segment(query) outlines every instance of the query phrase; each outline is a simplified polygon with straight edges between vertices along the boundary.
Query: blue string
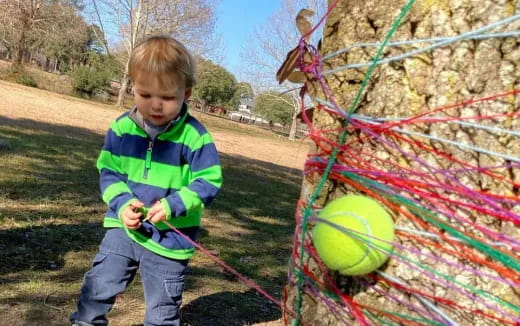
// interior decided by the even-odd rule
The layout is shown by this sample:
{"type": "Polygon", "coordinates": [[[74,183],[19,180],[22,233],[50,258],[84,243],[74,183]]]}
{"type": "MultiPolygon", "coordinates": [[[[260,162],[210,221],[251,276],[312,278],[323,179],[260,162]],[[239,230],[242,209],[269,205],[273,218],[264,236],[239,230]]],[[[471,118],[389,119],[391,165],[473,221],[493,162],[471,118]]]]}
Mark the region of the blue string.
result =
{"type": "MultiPolygon", "coordinates": [[[[443,312],[443,311],[434,305],[431,301],[416,293],[411,294],[413,295],[424,305],[429,309],[437,314],[447,322],[450,323],[447,325],[454,326],[458,326],[459,324],[457,323],[443,312]]],[[[399,284],[402,286],[406,285],[405,284],[402,280],[398,278],[384,272],[380,271],[376,271],[376,273],[389,280],[392,282],[399,284]]]]}
{"type": "MultiPolygon", "coordinates": [[[[520,137],[520,132],[516,131],[509,130],[496,127],[485,126],[485,125],[474,123],[469,122],[452,120],[453,121],[444,121],[444,123],[453,123],[464,126],[470,127],[481,130],[485,130],[493,133],[500,134],[506,134],[515,136],[520,137]]],[[[374,121],[392,121],[409,120],[404,118],[393,118],[385,119],[375,118],[374,121]]],[[[445,117],[432,116],[427,119],[444,119],[445,117]]],[[[367,119],[366,117],[363,118],[367,119]]],[[[419,121],[421,120],[416,120],[419,121]]]]}
{"type": "MultiPolygon", "coordinates": [[[[462,40],[468,39],[474,35],[478,35],[487,30],[503,25],[507,24],[516,20],[520,19],[520,14],[518,14],[485,26],[473,31],[468,32],[454,37],[444,38],[444,40],[423,48],[414,50],[403,54],[383,59],[376,62],[376,64],[383,64],[404,59],[418,54],[462,40]]],[[[347,69],[365,67],[372,65],[373,61],[369,62],[359,63],[345,65],[329,70],[323,72],[322,75],[326,75],[338,72],[347,69]]]]}
{"type": "MultiPolygon", "coordinates": [[[[358,43],[328,54],[323,56],[321,60],[325,61],[331,58],[339,55],[343,53],[348,52],[355,48],[360,47],[378,47],[382,43],[376,42],[368,42],[366,43],[358,43]]],[[[414,44],[419,43],[435,43],[452,39],[452,37],[436,37],[438,38],[418,39],[390,42],[387,46],[397,46],[414,44]]],[[[479,39],[498,38],[513,37],[520,36],[520,31],[509,31],[511,32],[494,33],[470,36],[464,39],[474,39],[481,40],[479,39]]]]}
{"type": "MultiPolygon", "coordinates": [[[[407,131],[401,128],[394,127],[389,129],[404,134],[421,137],[456,146],[463,149],[467,149],[489,155],[498,157],[515,162],[520,163],[520,158],[495,152],[479,147],[435,136],[428,135],[417,132],[407,131]]],[[[456,122],[462,125],[470,126],[481,129],[492,131],[499,133],[503,133],[520,136],[520,132],[512,131],[494,127],[489,127],[473,123],[463,122],[456,122]]],[[[369,117],[353,114],[350,117],[372,124],[378,124],[377,120],[383,121],[388,120],[393,120],[395,119],[373,119],[369,117]]],[[[332,104],[326,101],[316,98],[315,100],[319,103],[332,107],[332,104]]],[[[347,114],[344,111],[338,108],[343,116],[347,114]]],[[[399,118],[394,120],[400,120],[399,118]]]]}
{"type": "Polygon", "coordinates": [[[407,131],[400,128],[390,128],[392,130],[405,134],[422,137],[440,142],[449,144],[463,149],[467,149],[489,155],[503,158],[504,159],[515,162],[520,163],[520,158],[504,154],[499,153],[464,143],[458,142],[443,138],[435,136],[426,135],[421,133],[411,131],[407,131]]]}
{"type": "MultiPolygon", "coordinates": [[[[520,132],[516,131],[509,130],[501,128],[487,126],[480,124],[454,120],[456,121],[445,121],[445,123],[453,123],[458,124],[464,126],[471,127],[476,129],[489,131],[498,134],[506,134],[518,137],[520,137],[520,132]]],[[[352,117],[358,120],[363,121],[368,123],[377,124],[378,122],[393,121],[397,121],[408,120],[411,118],[374,118],[357,114],[353,114],[352,117]]],[[[318,98],[314,99],[319,103],[327,106],[333,108],[337,112],[343,116],[346,115],[345,111],[340,108],[340,112],[329,102],[318,98]]],[[[444,117],[432,116],[427,119],[444,119],[444,117]]],[[[392,128],[390,129],[400,131],[402,129],[392,128]]],[[[428,136],[423,134],[419,134],[423,136],[428,136]]]]}

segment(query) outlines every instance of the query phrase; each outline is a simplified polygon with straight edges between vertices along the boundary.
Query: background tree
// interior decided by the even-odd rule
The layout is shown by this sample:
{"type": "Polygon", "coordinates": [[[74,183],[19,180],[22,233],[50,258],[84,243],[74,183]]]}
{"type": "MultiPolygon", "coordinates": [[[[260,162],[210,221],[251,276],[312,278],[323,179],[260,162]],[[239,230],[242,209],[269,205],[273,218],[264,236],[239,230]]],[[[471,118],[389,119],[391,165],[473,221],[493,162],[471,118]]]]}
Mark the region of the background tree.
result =
{"type": "Polygon", "coordinates": [[[294,112],[293,106],[290,95],[285,94],[281,95],[276,91],[266,91],[256,96],[254,102],[254,112],[269,121],[280,123],[283,125],[286,125],[292,122],[293,110],[294,112]]]}
{"type": "Polygon", "coordinates": [[[241,97],[246,94],[251,94],[251,96],[254,92],[252,87],[250,83],[244,82],[238,82],[235,88],[235,92],[232,99],[231,98],[230,105],[231,109],[235,110],[238,106],[240,103],[241,97]]]}
{"type": "MultiPolygon", "coordinates": [[[[244,66],[243,70],[248,77],[248,81],[253,85],[257,94],[269,90],[276,90],[279,94],[287,92],[293,107],[293,111],[291,127],[289,135],[289,139],[294,140],[296,134],[297,118],[301,105],[298,85],[287,82],[279,86],[273,74],[284,61],[288,52],[297,45],[300,35],[294,23],[296,17],[299,11],[303,8],[307,8],[313,10],[318,18],[322,13],[325,5],[323,1],[311,0],[312,1],[296,0],[283,0],[280,8],[271,16],[266,24],[256,29],[251,44],[241,55],[244,66]]],[[[285,96],[282,102],[288,98],[285,96]]],[[[315,35],[319,35],[319,31],[315,35]]]]}
{"type": "Polygon", "coordinates": [[[119,61],[114,56],[102,54],[92,51],[88,51],[88,56],[85,60],[85,65],[78,67],[72,71],[71,75],[73,79],[73,90],[79,95],[90,97],[97,94],[108,96],[107,93],[111,92],[109,85],[111,80],[116,80],[121,75],[123,68],[119,61]]]}
{"type": "Polygon", "coordinates": [[[163,34],[171,35],[181,41],[195,53],[205,53],[212,48],[211,39],[215,21],[214,4],[208,0],[195,0],[191,1],[173,0],[130,0],[126,1],[112,0],[93,0],[88,10],[89,16],[115,44],[120,44],[123,51],[109,51],[108,44],[106,46],[108,52],[112,52],[119,57],[125,69],[123,73],[117,104],[123,105],[124,96],[129,84],[127,65],[129,55],[138,42],[150,35],[163,34]]]}
{"type": "MultiPolygon", "coordinates": [[[[376,66],[355,113],[376,118],[412,117],[417,114],[472,98],[480,98],[520,87],[520,67],[518,38],[511,37],[460,41],[406,59],[376,66]]],[[[483,308],[474,297],[468,298],[411,270],[407,265],[390,261],[383,271],[404,281],[403,285],[423,293],[437,295],[474,310],[470,312],[438,303],[433,307],[444,311],[453,322],[449,322],[412,294],[389,287],[382,295],[366,285],[373,280],[334,276],[342,291],[352,296],[359,303],[388,312],[397,312],[404,316],[417,317],[402,302],[418,305],[444,324],[473,325],[495,325],[503,322],[483,318],[478,313],[483,308]],[[394,301],[387,299],[392,294],[394,301]]],[[[520,13],[520,1],[500,2],[485,0],[462,5],[459,1],[428,2],[416,1],[393,35],[392,40],[424,39],[457,35],[520,13]]],[[[402,0],[354,0],[340,1],[327,19],[324,34],[322,54],[328,54],[358,43],[381,42],[406,2],[402,0]]],[[[498,134],[454,125],[426,123],[410,127],[416,132],[444,138],[457,143],[466,143],[519,157],[520,149],[518,142],[498,134]]],[[[453,164],[453,158],[476,167],[507,167],[510,162],[503,158],[465,150],[430,140],[424,146],[447,153],[444,157],[434,156],[399,140],[393,140],[402,150],[411,152],[438,169],[449,169],[453,164]]],[[[478,173],[458,174],[465,187],[484,192],[519,194],[513,183],[519,181],[518,168],[500,168],[493,172],[498,176],[494,178],[478,173]]],[[[326,82],[330,87],[339,107],[348,110],[353,102],[367,71],[366,67],[340,71],[326,76],[326,82]]],[[[520,295],[514,287],[486,280],[443,264],[441,271],[464,283],[489,292],[496,298],[501,298],[517,309],[520,305],[520,295]]],[[[307,325],[345,325],[344,321],[335,318],[325,303],[312,294],[303,294],[302,319],[307,325]]],[[[520,112],[518,94],[479,106],[470,106],[450,111],[450,117],[520,112]]],[[[404,166],[421,171],[421,167],[379,141],[367,140],[359,143],[358,153],[373,153],[375,158],[381,158],[397,167],[404,166]]],[[[373,61],[377,49],[358,47],[325,62],[324,71],[348,64],[373,61]]],[[[476,214],[470,214],[472,221],[489,227],[497,232],[519,240],[519,229],[510,222],[476,214]]],[[[360,192],[347,185],[328,178],[314,205],[320,206],[345,193],[360,192]]],[[[472,266],[472,263],[451,254],[441,253],[437,250],[399,236],[397,242],[434,255],[439,255],[459,266],[472,266]]],[[[314,113],[314,125],[319,129],[338,130],[343,124],[343,120],[332,116],[322,109],[314,113]]],[[[301,200],[305,201],[317,188],[320,178],[310,176],[304,180],[301,200]]],[[[402,45],[384,48],[383,57],[399,55],[425,45],[402,45]]],[[[490,126],[511,130],[519,130],[518,119],[497,119],[490,126]]],[[[297,287],[292,282],[288,285],[290,308],[295,311],[297,287]]],[[[413,259],[436,270],[440,268],[417,254],[413,259]]],[[[308,256],[304,259],[317,274],[317,279],[324,279],[308,256]]],[[[462,217],[469,213],[462,206],[452,205],[462,217]]],[[[338,142],[340,132],[325,135],[333,141],[338,142]]],[[[509,24],[507,30],[517,30],[519,23],[509,24]]],[[[404,215],[396,213],[395,220],[403,223],[404,215]]],[[[354,131],[347,138],[348,143],[357,136],[354,131]]],[[[311,155],[323,151],[314,146],[311,155]]],[[[476,265],[480,270],[490,272],[486,267],[476,265]]],[[[475,232],[471,226],[467,231],[475,232]]],[[[512,211],[519,211],[512,205],[512,211]]]]}
{"type": "Polygon", "coordinates": [[[76,34],[77,31],[75,23],[79,20],[76,14],[76,10],[80,9],[81,2],[77,0],[30,0],[22,1],[9,0],[0,2],[0,40],[8,50],[13,59],[13,64],[18,67],[22,64],[23,57],[30,44],[44,41],[44,37],[50,38],[55,37],[61,33],[71,33],[76,34]],[[59,33],[56,32],[55,28],[59,28],[59,33]]]}
{"type": "Polygon", "coordinates": [[[230,102],[235,94],[237,82],[234,76],[224,68],[210,61],[199,58],[197,68],[196,78],[197,82],[192,93],[194,98],[201,99],[207,104],[229,105],[230,102]]]}
{"type": "Polygon", "coordinates": [[[56,3],[48,7],[48,12],[54,12],[59,13],[61,19],[50,19],[42,26],[43,28],[33,34],[29,43],[31,52],[42,53],[48,58],[55,58],[54,71],[66,72],[83,63],[88,55],[92,41],[92,36],[90,31],[91,27],[87,25],[79,14],[76,8],[65,6],[56,3]]]}

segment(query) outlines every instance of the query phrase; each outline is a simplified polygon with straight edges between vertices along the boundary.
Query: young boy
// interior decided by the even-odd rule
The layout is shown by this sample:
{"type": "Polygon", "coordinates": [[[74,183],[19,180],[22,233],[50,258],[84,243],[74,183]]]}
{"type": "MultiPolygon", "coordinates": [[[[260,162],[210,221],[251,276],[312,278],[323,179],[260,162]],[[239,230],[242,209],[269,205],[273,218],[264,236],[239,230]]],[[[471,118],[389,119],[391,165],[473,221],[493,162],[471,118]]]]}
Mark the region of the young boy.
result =
{"type": "Polygon", "coordinates": [[[194,254],[194,247],[182,236],[173,231],[164,221],[168,222],[190,238],[195,241],[200,224],[203,208],[213,200],[221,186],[222,176],[218,155],[211,136],[200,122],[188,114],[188,108],[185,102],[191,95],[191,89],[194,84],[194,60],[183,45],[170,37],[152,37],[139,44],[132,52],[129,62],[129,75],[132,81],[136,105],[133,109],[118,118],[112,123],[97,163],[100,174],[100,186],[103,199],[109,206],[103,222],[107,230],[90,270],[86,273],[77,309],[70,318],[73,325],[108,325],[105,315],[112,309],[116,295],[124,291],[139,269],[143,285],[146,305],[145,325],[179,325],[180,319],[179,313],[188,259],[194,254]]]}

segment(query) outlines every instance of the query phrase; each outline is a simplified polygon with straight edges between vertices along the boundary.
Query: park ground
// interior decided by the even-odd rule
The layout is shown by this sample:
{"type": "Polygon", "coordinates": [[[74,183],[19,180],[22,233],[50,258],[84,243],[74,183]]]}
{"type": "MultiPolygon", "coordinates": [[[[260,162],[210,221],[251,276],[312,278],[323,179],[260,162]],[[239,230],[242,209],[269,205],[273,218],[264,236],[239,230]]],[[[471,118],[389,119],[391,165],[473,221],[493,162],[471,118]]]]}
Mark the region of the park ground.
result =
{"type": "MultiPolygon", "coordinates": [[[[101,222],[105,207],[100,198],[95,160],[110,122],[122,113],[121,109],[48,91],[0,81],[0,141],[8,141],[0,147],[0,326],[43,325],[67,325],[68,314],[74,309],[84,273],[88,268],[104,232],[101,222]]],[[[303,141],[290,142],[267,131],[210,116],[195,114],[211,131],[220,154],[224,173],[224,186],[218,198],[204,215],[200,243],[244,275],[252,279],[275,297],[280,298],[286,275],[292,239],[294,209],[299,193],[303,164],[309,146],[303,141]]],[[[280,325],[281,314],[277,307],[225,271],[200,251],[192,260],[182,307],[183,325],[280,325]]],[[[111,325],[141,325],[144,309],[141,286],[138,278],[118,299],[114,309],[110,314],[111,325]]]]}

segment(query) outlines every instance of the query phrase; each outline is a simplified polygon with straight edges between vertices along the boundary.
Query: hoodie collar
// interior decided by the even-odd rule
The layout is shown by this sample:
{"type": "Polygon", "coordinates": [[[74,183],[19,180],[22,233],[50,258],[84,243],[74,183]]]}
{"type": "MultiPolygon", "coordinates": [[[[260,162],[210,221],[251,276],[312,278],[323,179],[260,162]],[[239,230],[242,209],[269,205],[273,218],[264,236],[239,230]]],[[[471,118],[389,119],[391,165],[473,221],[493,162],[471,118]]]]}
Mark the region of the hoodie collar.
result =
{"type": "MultiPolygon", "coordinates": [[[[187,103],[183,103],[181,110],[178,116],[173,120],[168,123],[164,128],[161,133],[169,131],[175,129],[184,122],[188,113],[188,107],[187,103]]],[[[129,116],[141,129],[145,130],[145,123],[144,118],[140,112],[138,111],[136,105],[129,111],[129,116]]]]}

